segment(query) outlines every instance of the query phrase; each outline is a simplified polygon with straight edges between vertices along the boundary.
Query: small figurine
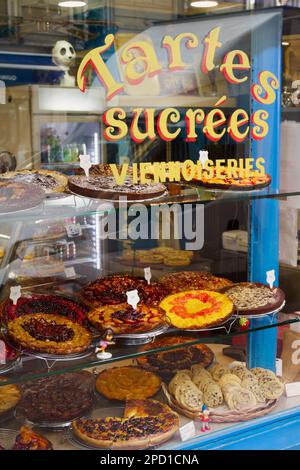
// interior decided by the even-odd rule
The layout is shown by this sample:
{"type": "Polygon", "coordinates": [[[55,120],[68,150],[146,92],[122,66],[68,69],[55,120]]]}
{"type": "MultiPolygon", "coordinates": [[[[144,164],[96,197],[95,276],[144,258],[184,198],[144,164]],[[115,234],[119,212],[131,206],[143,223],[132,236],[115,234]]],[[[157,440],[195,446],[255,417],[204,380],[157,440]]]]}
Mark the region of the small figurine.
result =
{"type": "Polygon", "coordinates": [[[201,431],[203,432],[210,431],[209,420],[210,411],[209,410],[206,406],[207,405],[203,404],[202,409],[200,414],[200,418],[202,423],[202,426],[201,431]]]}
{"type": "Polygon", "coordinates": [[[70,70],[71,66],[74,62],[76,57],[76,53],[73,46],[69,42],[64,40],[61,40],[56,42],[56,43],[52,50],[52,59],[53,63],[57,65],[59,69],[63,71],[63,75],[60,81],[60,85],[74,87],[75,85],[75,77],[70,75],[70,70]]]}
{"type": "Polygon", "coordinates": [[[112,329],[108,328],[104,333],[100,341],[98,346],[96,347],[95,352],[97,356],[98,359],[108,359],[112,357],[112,353],[106,352],[107,347],[110,345],[114,345],[116,343],[112,340],[114,339],[114,334],[112,329]]]}
{"type": "Polygon", "coordinates": [[[244,317],[241,317],[239,320],[239,324],[242,330],[246,330],[248,327],[250,322],[248,321],[250,320],[244,317]]]}

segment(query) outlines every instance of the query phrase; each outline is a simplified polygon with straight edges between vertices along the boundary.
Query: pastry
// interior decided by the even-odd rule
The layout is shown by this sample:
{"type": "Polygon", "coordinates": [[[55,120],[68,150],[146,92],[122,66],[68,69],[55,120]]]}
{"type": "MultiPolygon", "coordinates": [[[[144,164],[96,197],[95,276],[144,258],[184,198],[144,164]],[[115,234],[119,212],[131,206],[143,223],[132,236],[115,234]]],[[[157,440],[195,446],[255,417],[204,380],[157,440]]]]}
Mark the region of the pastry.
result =
{"type": "Polygon", "coordinates": [[[103,306],[90,311],[87,316],[91,324],[100,331],[109,328],[113,330],[115,334],[131,334],[150,331],[164,324],[164,312],[158,308],[148,306],[140,302],[135,309],[126,303],[117,305],[103,306]]]}
{"type": "Polygon", "coordinates": [[[207,387],[203,394],[203,400],[206,405],[211,408],[215,408],[221,405],[223,405],[222,404],[224,400],[223,396],[222,391],[219,385],[215,383],[211,383],[209,387],[207,387]]]}
{"type": "Polygon", "coordinates": [[[173,326],[179,329],[201,329],[216,326],[223,323],[231,317],[234,311],[233,302],[223,294],[217,292],[200,290],[191,290],[168,296],[161,301],[160,306],[165,312],[169,323],[173,326]]]}
{"type": "Polygon", "coordinates": [[[112,305],[121,304],[127,302],[126,292],[133,290],[137,290],[140,298],[140,302],[155,308],[159,303],[169,292],[166,288],[159,283],[153,282],[149,285],[144,278],[126,274],[115,274],[113,275],[99,278],[83,287],[80,293],[80,298],[83,304],[91,308],[96,308],[107,305],[112,305]]]}
{"type": "Polygon", "coordinates": [[[96,388],[99,393],[110,400],[116,400],[125,401],[129,399],[143,399],[151,397],[157,393],[161,386],[161,380],[156,374],[134,366],[126,366],[122,367],[116,367],[103,370],[98,376],[96,382],[96,388]]]}
{"type": "Polygon", "coordinates": [[[224,278],[214,276],[210,273],[206,272],[180,271],[163,275],[160,279],[160,283],[164,285],[171,293],[176,293],[184,291],[193,289],[198,290],[212,290],[216,291],[226,286],[232,285],[231,281],[224,278]]]}
{"type": "Polygon", "coordinates": [[[180,370],[189,368],[194,364],[203,365],[203,367],[209,366],[213,360],[214,354],[208,346],[204,344],[195,344],[191,345],[187,344],[196,340],[196,338],[184,336],[161,336],[163,337],[156,338],[155,341],[140,348],[140,352],[144,352],[155,349],[160,349],[169,348],[173,346],[177,349],[175,349],[153,353],[148,355],[140,356],[137,359],[139,365],[149,370],[156,372],[161,375],[167,375],[174,374],[174,370],[180,370]],[[180,345],[181,347],[175,347],[180,345]]]}
{"type": "Polygon", "coordinates": [[[12,449],[13,450],[54,450],[51,442],[43,436],[35,432],[30,428],[26,426],[22,426],[16,438],[15,443],[12,449]]]}
{"type": "Polygon", "coordinates": [[[8,322],[8,335],[16,344],[28,350],[53,354],[69,354],[82,352],[90,346],[92,338],[88,330],[82,326],[62,316],[50,314],[36,313],[22,316],[8,322]]]}
{"type": "Polygon", "coordinates": [[[161,406],[159,402],[152,400],[130,400],[126,405],[124,418],[118,418],[112,417],[93,419],[78,419],[72,423],[72,429],[76,437],[82,442],[96,448],[110,448],[116,450],[126,449],[130,450],[139,449],[143,449],[166,442],[176,433],[179,427],[179,419],[177,413],[174,412],[166,405],[161,406]]]}
{"type": "Polygon", "coordinates": [[[225,366],[218,363],[214,364],[209,370],[210,373],[215,381],[219,381],[222,376],[229,373],[230,372],[229,368],[225,366]]]}
{"type": "Polygon", "coordinates": [[[224,392],[224,397],[227,404],[230,409],[238,411],[242,411],[246,409],[250,409],[256,406],[257,403],[254,395],[251,391],[241,387],[233,387],[225,393],[224,392]]]}
{"type": "MultiPolygon", "coordinates": [[[[241,384],[241,387],[250,390],[254,395],[258,403],[265,403],[266,399],[266,397],[263,388],[259,385],[258,380],[254,381],[252,377],[248,377],[243,380],[241,384]]],[[[254,378],[255,379],[255,375],[254,378]]]]}
{"type": "Polygon", "coordinates": [[[277,377],[273,378],[267,377],[261,377],[258,379],[258,383],[261,390],[266,399],[270,400],[274,400],[279,399],[282,395],[284,391],[284,385],[277,377]]]}
{"type": "MultiPolygon", "coordinates": [[[[226,384],[235,385],[241,385],[242,383],[241,379],[237,376],[231,373],[227,373],[223,375],[222,375],[219,380],[218,382],[221,388],[225,386],[226,384]]],[[[248,387],[244,385],[243,384],[244,388],[248,388],[248,387]]]]}
{"type": "Polygon", "coordinates": [[[31,209],[41,204],[45,198],[45,194],[43,190],[35,186],[31,186],[30,184],[26,183],[16,182],[9,180],[5,180],[0,178],[0,213],[18,212],[16,211],[31,209]]]}
{"type": "Polygon", "coordinates": [[[207,176],[203,173],[200,178],[196,177],[192,180],[202,186],[204,186],[213,189],[246,190],[250,190],[262,188],[269,186],[271,182],[271,177],[267,174],[260,175],[258,171],[250,171],[248,176],[244,176],[245,174],[244,169],[235,169],[234,172],[236,174],[232,174],[232,169],[224,168],[222,170],[211,167],[213,168],[209,168],[214,172],[212,177],[207,176]]]}
{"type": "Polygon", "coordinates": [[[86,371],[74,371],[62,374],[50,376],[22,384],[21,388],[22,392],[22,397],[17,410],[32,423],[61,423],[70,421],[83,415],[89,411],[93,405],[94,399],[94,375],[86,371]]]}
{"type": "MultiPolygon", "coordinates": [[[[0,385],[0,416],[6,413],[15,408],[19,401],[21,397],[20,389],[15,385],[13,384],[10,384],[6,385],[0,385]]],[[[2,381],[6,380],[3,378],[1,378],[1,382],[2,381]]]]}
{"type": "Polygon", "coordinates": [[[88,179],[83,175],[73,176],[69,178],[69,188],[73,193],[90,198],[109,199],[119,199],[119,197],[125,197],[129,200],[143,200],[155,198],[163,195],[166,191],[166,186],[160,183],[136,184],[132,183],[131,176],[127,177],[122,185],[118,185],[113,176],[109,176],[95,175],[91,174],[88,179]]]}
{"type": "Polygon", "coordinates": [[[191,372],[188,370],[182,370],[178,372],[177,372],[171,380],[169,384],[169,387],[170,393],[175,394],[175,391],[177,387],[183,383],[190,383],[191,381],[191,372]]]}
{"type": "Polygon", "coordinates": [[[0,304],[0,318],[5,323],[8,321],[23,315],[38,313],[62,315],[80,324],[84,324],[87,318],[85,309],[74,301],[57,295],[41,295],[32,294],[28,295],[23,295],[18,300],[16,305],[9,299],[7,299],[0,304]]]}
{"type": "Polygon", "coordinates": [[[283,304],[285,296],[282,290],[278,288],[271,289],[269,286],[259,283],[243,282],[230,287],[222,289],[222,292],[226,294],[233,302],[238,313],[245,315],[254,315],[265,314],[279,309],[283,304]]]}
{"type": "Polygon", "coordinates": [[[47,194],[64,192],[67,187],[68,181],[67,177],[56,171],[39,169],[37,170],[20,170],[6,173],[1,175],[0,178],[5,178],[16,182],[27,183],[33,186],[41,189],[47,194]]]}

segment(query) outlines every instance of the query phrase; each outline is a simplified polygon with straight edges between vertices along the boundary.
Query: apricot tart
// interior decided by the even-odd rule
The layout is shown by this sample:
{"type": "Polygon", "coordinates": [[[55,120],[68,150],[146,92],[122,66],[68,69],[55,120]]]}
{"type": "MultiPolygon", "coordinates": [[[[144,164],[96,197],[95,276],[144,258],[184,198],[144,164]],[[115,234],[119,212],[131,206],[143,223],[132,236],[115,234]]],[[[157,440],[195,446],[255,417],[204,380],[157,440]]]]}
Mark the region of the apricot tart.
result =
{"type": "Polygon", "coordinates": [[[207,328],[216,326],[230,318],[234,311],[234,306],[232,301],[225,295],[218,292],[199,290],[191,290],[168,296],[160,303],[160,307],[165,311],[167,319],[171,325],[179,329],[186,329],[190,330],[207,328]]]}
{"type": "Polygon", "coordinates": [[[217,168],[212,168],[213,172],[213,177],[203,176],[200,179],[196,178],[193,181],[203,186],[214,189],[245,190],[250,190],[263,188],[269,186],[271,182],[271,177],[267,174],[260,175],[258,171],[250,171],[246,177],[244,170],[240,169],[236,169],[234,174],[232,174],[232,170],[227,168],[223,168],[219,174],[217,168]]]}
{"type": "Polygon", "coordinates": [[[96,382],[96,388],[99,393],[108,399],[124,401],[130,399],[143,399],[151,397],[157,393],[161,386],[161,379],[155,374],[139,367],[131,366],[125,366],[123,367],[117,367],[103,370],[98,376],[96,382]]]}
{"type": "Polygon", "coordinates": [[[53,450],[52,443],[46,438],[40,434],[36,433],[30,428],[26,426],[22,426],[16,438],[15,443],[12,449],[13,450],[53,450]]]}
{"type": "Polygon", "coordinates": [[[18,345],[28,350],[53,354],[69,354],[82,352],[90,346],[92,338],[90,332],[82,326],[64,317],[57,315],[38,313],[22,316],[8,322],[7,328],[9,337],[18,345]]]}
{"type": "Polygon", "coordinates": [[[126,449],[130,450],[139,449],[145,449],[152,446],[161,444],[171,438],[177,431],[179,427],[179,419],[178,414],[173,411],[166,405],[154,400],[129,400],[126,405],[123,418],[111,417],[93,419],[83,418],[73,421],[72,428],[74,435],[82,442],[90,446],[97,448],[109,448],[117,450],[126,449]]]}
{"type": "Polygon", "coordinates": [[[165,274],[160,278],[160,282],[164,287],[168,289],[170,293],[177,293],[182,291],[194,289],[201,290],[211,290],[216,291],[220,289],[233,284],[230,280],[221,277],[217,277],[208,272],[195,271],[179,271],[165,274]]]}
{"type": "MultiPolygon", "coordinates": [[[[16,385],[12,384],[8,384],[6,385],[0,385],[0,416],[8,412],[14,408],[18,403],[21,397],[21,393],[19,389],[16,385]]],[[[3,378],[0,380],[2,381],[5,379],[3,378]]]]}

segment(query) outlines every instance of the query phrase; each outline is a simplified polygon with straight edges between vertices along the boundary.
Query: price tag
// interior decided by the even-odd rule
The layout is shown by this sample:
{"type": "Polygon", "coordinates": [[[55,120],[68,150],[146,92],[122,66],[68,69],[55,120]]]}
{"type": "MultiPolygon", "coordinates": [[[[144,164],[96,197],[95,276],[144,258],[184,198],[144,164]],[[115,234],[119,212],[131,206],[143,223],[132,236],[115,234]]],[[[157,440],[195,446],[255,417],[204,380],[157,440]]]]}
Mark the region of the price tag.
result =
{"type": "Polygon", "coordinates": [[[65,273],[66,278],[72,278],[76,277],[76,272],[74,268],[75,267],[65,267],[64,271],[65,273]]]}
{"type": "Polygon", "coordinates": [[[273,270],[267,271],[266,272],[266,281],[269,285],[269,286],[272,290],[276,279],[275,272],[274,268],[273,270]]]}
{"type": "Polygon", "coordinates": [[[183,426],[179,428],[179,431],[181,438],[182,441],[186,441],[195,436],[196,432],[195,425],[193,421],[190,421],[190,422],[183,426]]]}
{"type": "Polygon", "coordinates": [[[10,298],[13,302],[13,305],[16,305],[18,300],[21,296],[21,286],[19,285],[15,286],[12,286],[10,289],[10,298]]]}
{"type": "Polygon", "coordinates": [[[127,299],[127,303],[131,306],[132,306],[134,310],[137,308],[137,304],[139,303],[140,299],[139,295],[138,294],[138,290],[137,289],[130,291],[126,292],[127,299]]]}
{"type": "Polygon", "coordinates": [[[276,358],[276,375],[280,377],[282,377],[282,359],[278,358],[276,358]]]}
{"type": "Polygon", "coordinates": [[[82,229],[80,224],[79,223],[76,223],[72,224],[66,224],[65,227],[67,234],[69,238],[74,238],[82,235],[82,229]]]}
{"type": "Polygon", "coordinates": [[[299,396],[300,394],[300,382],[292,382],[294,383],[289,383],[285,384],[285,388],[286,396],[288,397],[299,396]]]}
{"type": "Polygon", "coordinates": [[[205,165],[205,164],[208,159],[208,151],[202,150],[200,150],[199,153],[199,159],[201,163],[202,167],[203,169],[205,165]]]}
{"type": "Polygon", "coordinates": [[[80,167],[84,170],[87,180],[89,177],[89,171],[92,165],[90,158],[90,155],[80,155],[79,157],[80,163],[80,167]]]}
{"type": "Polygon", "coordinates": [[[151,271],[151,267],[147,267],[145,268],[144,269],[144,275],[146,282],[147,280],[148,285],[150,285],[151,278],[152,276],[151,271]]]}

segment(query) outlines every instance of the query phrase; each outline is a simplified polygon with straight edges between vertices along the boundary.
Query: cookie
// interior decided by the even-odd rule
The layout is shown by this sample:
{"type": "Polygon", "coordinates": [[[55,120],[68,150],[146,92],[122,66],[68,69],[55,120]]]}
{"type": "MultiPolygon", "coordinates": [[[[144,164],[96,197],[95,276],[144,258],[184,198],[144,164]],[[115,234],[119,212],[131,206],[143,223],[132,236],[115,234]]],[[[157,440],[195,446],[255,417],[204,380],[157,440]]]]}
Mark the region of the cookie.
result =
{"type": "Polygon", "coordinates": [[[217,363],[209,369],[210,374],[212,375],[213,379],[217,381],[224,375],[230,372],[229,368],[223,365],[217,363]]]}
{"type": "Polygon", "coordinates": [[[206,405],[211,408],[214,408],[219,406],[222,405],[223,401],[223,396],[221,388],[215,383],[213,383],[203,394],[203,400],[206,405]]]}
{"type": "Polygon", "coordinates": [[[184,408],[192,412],[198,411],[201,410],[203,403],[203,396],[202,394],[197,388],[195,389],[189,387],[187,388],[183,388],[183,389],[179,395],[177,402],[184,408]]]}
{"type": "Polygon", "coordinates": [[[268,377],[271,379],[277,378],[276,377],[276,375],[271,370],[262,368],[260,367],[256,367],[258,368],[254,368],[250,369],[251,373],[255,375],[258,378],[268,377]]]}
{"type": "Polygon", "coordinates": [[[233,387],[230,391],[224,394],[224,397],[228,407],[233,410],[240,411],[247,409],[250,409],[256,406],[257,403],[254,395],[251,391],[241,387],[233,387]]]}
{"type": "Polygon", "coordinates": [[[275,377],[275,379],[265,380],[267,379],[262,378],[259,382],[259,386],[262,391],[262,392],[266,399],[273,400],[279,399],[282,395],[284,391],[284,386],[282,382],[275,377]]]}
{"type": "Polygon", "coordinates": [[[218,382],[221,388],[226,384],[239,385],[241,385],[241,380],[238,376],[231,373],[226,373],[228,374],[225,374],[220,378],[218,382]]]}
{"type": "Polygon", "coordinates": [[[171,394],[173,394],[175,393],[175,389],[177,386],[178,385],[185,382],[191,382],[191,378],[189,374],[187,374],[185,370],[177,372],[177,373],[172,379],[169,384],[169,387],[168,387],[171,394]]]}
{"type": "Polygon", "coordinates": [[[257,403],[264,403],[266,402],[266,398],[263,389],[259,386],[258,379],[256,382],[251,379],[247,378],[242,381],[242,388],[246,388],[246,389],[251,391],[254,395],[257,401],[257,403]]]}
{"type": "Polygon", "coordinates": [[[196,365],[192,365],[191,370],[191,374],[192,378],[196,375],[200,375],[206,376],[211,378],[211,375],[209,371],[202,366],[200,365],[194,364],[196,365]]]}
{"type": "Polygon", "coordinates": [[[199,390],[198,389],[194,383],[190,381],[191,382],[185,382],[178,385],[176,387],[174,391],[174,396],[177,402],[180,403],[181,403],[181,396],[183,396],[187,394],[189,390],[189,393],[199,394],[199,390]]]}

